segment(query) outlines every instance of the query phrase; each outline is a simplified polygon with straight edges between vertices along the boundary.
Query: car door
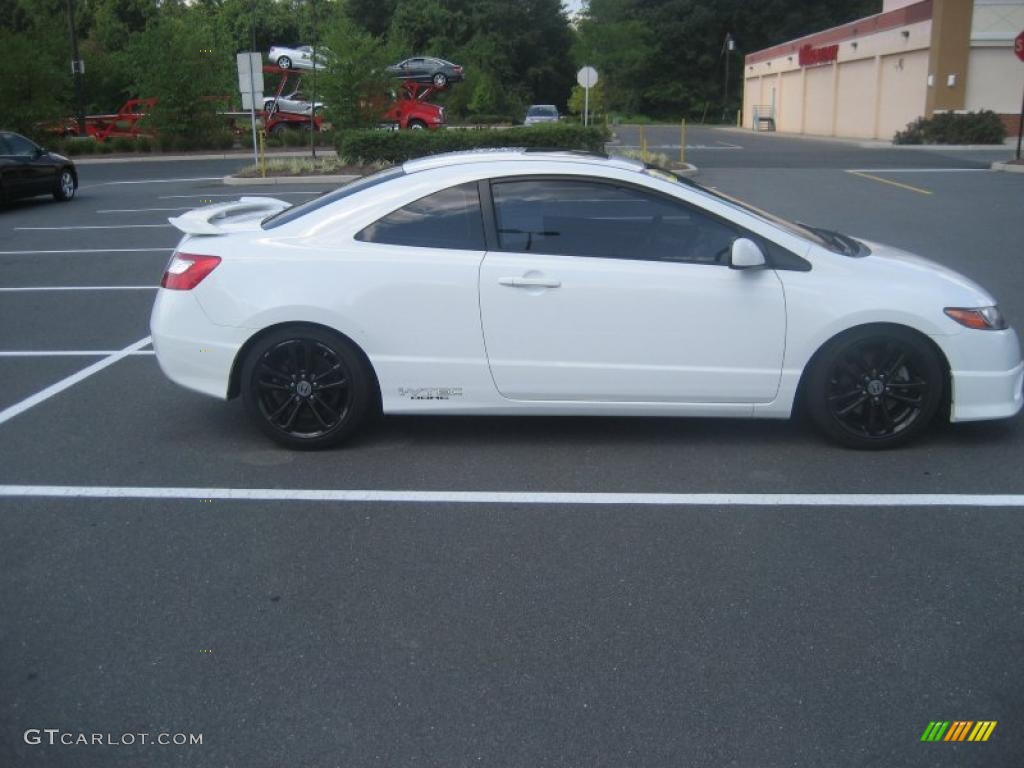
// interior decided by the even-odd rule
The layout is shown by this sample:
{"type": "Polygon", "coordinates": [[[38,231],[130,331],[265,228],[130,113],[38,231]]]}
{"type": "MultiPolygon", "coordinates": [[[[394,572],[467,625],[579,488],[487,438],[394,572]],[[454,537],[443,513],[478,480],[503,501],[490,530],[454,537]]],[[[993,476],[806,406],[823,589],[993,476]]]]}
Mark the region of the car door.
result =
{"type": "Polygon", "coordinates": [[[745,232],[703,210],[645,188],[578,177],[495,179],[491,185],[499,251],[488,251],[480,270],[481,319],[491,372],[500,394],[514,400],[671,403],[748,403],[772,401],[778,390],[787,325],[782,284],[772,269],[736,270],[728,267],[731,242],[745,232]]]}
{"type": "Polygon", "coordinates": [[[424,77],[426,73],[426,60],[423,58],[414,58],[406,61],[403,65],[403,77],[416,79],[420,79],[424,77]]]}
{"type": "Polygon", "coordinates": [[[45,193],[52,190],[55,181],[56,165],[37,145],[19,134],[9,133],[4,136],[10,154],[17,166],[15,173],[18,180],[17,187],[19,195],[32,195],[45,193]]]}

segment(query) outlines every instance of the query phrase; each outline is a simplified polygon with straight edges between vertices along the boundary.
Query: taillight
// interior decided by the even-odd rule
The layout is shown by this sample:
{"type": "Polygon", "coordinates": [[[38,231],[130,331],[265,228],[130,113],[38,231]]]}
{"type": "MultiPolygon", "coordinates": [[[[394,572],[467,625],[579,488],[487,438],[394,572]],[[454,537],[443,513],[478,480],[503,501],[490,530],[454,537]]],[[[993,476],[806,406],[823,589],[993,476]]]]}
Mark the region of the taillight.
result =
{"type": "Polygon", "coordinates": [[[163,276],[161,283],[162,287],[173,290],[191,290],[203,280],[221,261],[220,257],[175,252],[172,257],[163,276]]]}

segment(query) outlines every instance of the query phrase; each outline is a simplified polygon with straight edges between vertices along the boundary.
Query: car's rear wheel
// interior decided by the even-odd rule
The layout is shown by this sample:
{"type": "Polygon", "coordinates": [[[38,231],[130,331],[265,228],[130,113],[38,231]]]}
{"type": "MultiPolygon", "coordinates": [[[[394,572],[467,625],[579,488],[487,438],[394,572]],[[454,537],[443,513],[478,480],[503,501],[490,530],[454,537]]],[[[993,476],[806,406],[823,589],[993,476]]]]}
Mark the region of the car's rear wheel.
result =
{"type": "Polygon", "coordinates": [[[246,356],[242,371],[242,396],[247,411],[264,433],[288,448],[312,450],[338,445],[354,433],[374,406],[373,377],[362,357],[345,338],[324,329],[311,326],[288,326],[272,331],[256,343],[246,356]]]}
{"type": "Polygon", "coordinates": [[[425,122],[418,120],[414,119],[409,121],[408,126],[409,130],[426,130],[427,126],[425,122]]]}
{"type": "Polygon", "coordinates": [[[281,136],[290,130],[289,124],[284,122],[280,122],[273,126],[274,127],[270,130],[271,135],[280,137],[281,136]]]}
{"type": "Polygon", "coordinates": [[[942,401],[945,385],[945,375],[939,356],[925,339],[909,329],[891,326],[876,326],[856,329],[833,340],[818,356],[806,384],[805,394],[810,414],[819,427],[831,438],[847,446],[862,449],[880,449],[893,447],[907,442],[927,427],[942,401]]]}
{"type": "Polygon", "coordinates": [[[446,86],[448,82],[448,78],[444,73],[438,72],[433,75],[432,80],[433,85],[437,87],[441,88],[446,86]]]}
{"type": "Polygon", "coordinates": [[[282,56],[278,58],[277,63],[278,67],[282,69],[290,69],[292,65],[292,60],[287,56],[282,56]]]}
{"type": "Polygon", "coordinates": [[[70,169],[64,168],[58,174],[55,180],[53,192],[53,196],[55,200],[64,202],[69,201],[74,197],[76,190],[76,185],[74,176],[70,169]]]}

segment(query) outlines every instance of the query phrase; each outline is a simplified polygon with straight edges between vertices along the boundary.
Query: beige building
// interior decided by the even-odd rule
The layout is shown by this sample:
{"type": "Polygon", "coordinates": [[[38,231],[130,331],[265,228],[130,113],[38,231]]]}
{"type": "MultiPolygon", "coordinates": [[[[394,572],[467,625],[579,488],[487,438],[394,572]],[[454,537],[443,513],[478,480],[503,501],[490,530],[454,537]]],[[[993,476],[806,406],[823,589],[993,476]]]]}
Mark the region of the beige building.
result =
{"type": "Polygon", "coordinates": [[[1008,131],[1016,134],[1024,85],[1024,64],[1014,55],[1013,40],[1024,28],[1024,0],[885,0],[881,13],[746,55],[742,123],[749,128],[773,128],[783,132],[870,139],[889,139],[914,119],[941,111],[993,110],[1002,116],[1008,131]]]}

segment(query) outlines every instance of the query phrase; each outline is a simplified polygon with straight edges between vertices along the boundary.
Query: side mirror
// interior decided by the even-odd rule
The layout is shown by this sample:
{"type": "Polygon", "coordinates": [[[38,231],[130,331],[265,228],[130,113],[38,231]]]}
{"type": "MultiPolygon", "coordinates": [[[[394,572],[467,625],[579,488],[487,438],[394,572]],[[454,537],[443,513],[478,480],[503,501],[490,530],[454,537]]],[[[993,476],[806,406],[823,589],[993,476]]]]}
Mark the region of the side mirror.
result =
{"type": "Polygon", "coordinates": [[[748,269],[766,266],[766,260],[760,247],[753,241],[747,238],[740,237],[733,242],[731,249],[730,268],[735,269],[748,269]]]}

